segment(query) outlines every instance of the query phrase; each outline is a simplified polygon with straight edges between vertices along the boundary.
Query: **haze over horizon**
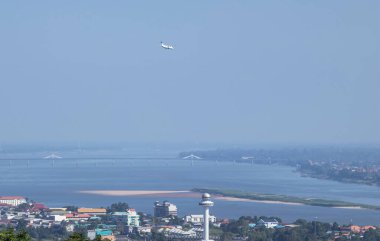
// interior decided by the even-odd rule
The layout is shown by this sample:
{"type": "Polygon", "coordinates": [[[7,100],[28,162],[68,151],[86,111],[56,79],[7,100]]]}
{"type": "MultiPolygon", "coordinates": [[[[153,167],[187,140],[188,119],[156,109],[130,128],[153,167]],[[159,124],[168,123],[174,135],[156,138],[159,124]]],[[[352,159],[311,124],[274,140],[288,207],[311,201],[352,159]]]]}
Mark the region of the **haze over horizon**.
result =
{"type": "Polygon", "coordinates": [[[0,2],[0,63],[1,67],[0,76],[0,142],[92,141],[163,142],[284,143],[379,143],[380,104],[380,62],[379,1],[273,1],[152,1],[148,3],[139,1],[57,1],[39,0],[26,2],[16,0],[0,2]],[[161,41],[174,45],[175,50],[167,51],[160,47],[161,41]]]}

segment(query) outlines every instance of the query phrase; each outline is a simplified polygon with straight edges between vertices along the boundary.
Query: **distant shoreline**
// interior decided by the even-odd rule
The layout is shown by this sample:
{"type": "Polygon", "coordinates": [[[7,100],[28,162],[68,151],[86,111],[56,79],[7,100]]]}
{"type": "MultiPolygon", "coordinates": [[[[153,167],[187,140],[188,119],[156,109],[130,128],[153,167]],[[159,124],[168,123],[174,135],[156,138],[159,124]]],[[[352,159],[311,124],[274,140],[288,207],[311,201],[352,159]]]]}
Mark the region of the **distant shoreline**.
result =
{"type": "Polygon", "coordinates": [[[375,186],[380,187],[380,184],[372,181],[367,181],[359,179],[347,178],[334,178],[330,176],[318,174],[317,173],[309,172],[301,170],[297,170],[295,171],[301,175],[301,177],[306,177],[313,178],[321,180],[326,180],[335,181],[341,183],[355,184],[371,186],[375,186]]]}

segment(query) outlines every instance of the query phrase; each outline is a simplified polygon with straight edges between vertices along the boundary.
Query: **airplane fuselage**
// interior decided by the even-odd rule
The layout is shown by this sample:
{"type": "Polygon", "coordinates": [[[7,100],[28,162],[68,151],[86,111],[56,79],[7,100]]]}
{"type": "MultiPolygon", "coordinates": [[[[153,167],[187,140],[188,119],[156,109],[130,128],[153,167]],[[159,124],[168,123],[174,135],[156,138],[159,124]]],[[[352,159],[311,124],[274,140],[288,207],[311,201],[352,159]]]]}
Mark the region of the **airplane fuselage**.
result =
{"type": "Polygon", "coordinates": [[[168,49],[172,50],[175,48],[173,46],[162,43],[161,42],[161,47],[165,49],[167,49],[170,50],[168,49]]]}

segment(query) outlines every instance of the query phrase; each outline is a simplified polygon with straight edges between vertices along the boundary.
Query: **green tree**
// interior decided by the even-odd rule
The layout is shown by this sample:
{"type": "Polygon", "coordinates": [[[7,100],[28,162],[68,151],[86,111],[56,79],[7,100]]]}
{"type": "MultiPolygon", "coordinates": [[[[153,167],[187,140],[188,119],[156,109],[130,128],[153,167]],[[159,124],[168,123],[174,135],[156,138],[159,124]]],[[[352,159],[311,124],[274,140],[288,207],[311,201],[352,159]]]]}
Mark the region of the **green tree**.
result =
{"type": "Polygon", "coordinates": [[[111,212],[125,212],[128,208],[129,210],[129,205],[127,203],[123,202],[119,202],[117,203],[110,204],[112,205],[106,209],[108,210],[106,211],[111,212]]]}
{"type": "Polygon", "coordinates": [[[209,230],[210,236],[216,236],[220,237],[223,233],[223,230],[220,228],[216,227],[212,225],[211,224],[209,230]]]}
{"type": "Polygon", "coordinates": [[[25,232],[27,231],[20,231],[16,233],[15,233],[13,229],[8,229],[1,232],[0,233],[0,241],[29,241],[31,240],[30,236],[25,232]]]}
{"type": "Polygon", "coordinates": [[[229,232],[224,232],[221,236],[221,241],[232,241],[233,237],[233,233],[229,232]]]}
{"type": "Polygon", "coordinates": [[[228,224],[227,225],[223,225],[222,228],[224,232],[231,232],[231,233],[240,235],[242,237],[247,237],[249,230],[250,232],[249,223],[254,223],[256,219],[249,216],[242,216],[236,221],[232,221],[228,224]]]}
{"type": "Polygon", "coordinates": [[[166,241],[168,240],[165,236],[164,234],[156,232],[152,232],[152,239],[150,240],[155,241],[166,241]]]}
{"type": "Polygon", "coordinates": [[[19,205],[15,208],[15,211],[21,212],[25,212],[29,210],[30,208],[30,204],[28,203],[23,203],[19,205]]]}
{"type": "Polygon", "coordinates": [[[182,225],[184,222],[184,220],[176,216],[171,216],[169,222],[170,225],[182,225]]]}
{"type": "Polygon", "coordinates": [[[255,231],[249,236],[249,240],[252,241],[272,241],[273,239],[274,234],[274,230],[272,229],[261,227],[262,228],[255,229],[255,231]]]}
{"type": "Polygon", "coordinates": [[[337,222],[334,222],[332,226],[332,230],[334,231],[338,231],[339,230],[339,226],[337,222]]]}
{"type": "Polygon", "coordinates": [[[25,230],[28,223],[29,222],[23,219],[19,219],[21,220],[18,220],[17,226],[17,230],[25,230]]]}
{"type": "Polygon", "coordinates": [[[108,238],[102,239],[100,235],[97,235],[95,239],[92,241],[110,241],[108,238]]]}
{"type": "Polygon", "coordinates": [[[370,229],[364,233],[363,237],[363,241],[380,241],[380,235],[378,231],[377,233],[377,231],[373,229],[370,229]]]}
{"type": "Polygon", "coordinates": [[[69,239],[65,240],[68,241],[89,241],[89,239],[85,237],[85,235],[81,233],[76,232],[74,233],[71,235],[70,235],[69,239]]]}
{"type": "Polygon", "coordinates": [[[77,206],[66,206],[62,207],[67,209],[67,211],[76,212],[77,212],[78,208],[77,206]]]}
{"type": "MultiPolygon", "coordinates": [[[[79,233],[75,233],[71,235],[66,241],[90,241],[90,239],[86,238],[84,234],[79,233]]],[[[97,235],[95,239],[92,241],[110,241],[110,240],[106,238],[104,239],[99,235],[97,235]]]]}

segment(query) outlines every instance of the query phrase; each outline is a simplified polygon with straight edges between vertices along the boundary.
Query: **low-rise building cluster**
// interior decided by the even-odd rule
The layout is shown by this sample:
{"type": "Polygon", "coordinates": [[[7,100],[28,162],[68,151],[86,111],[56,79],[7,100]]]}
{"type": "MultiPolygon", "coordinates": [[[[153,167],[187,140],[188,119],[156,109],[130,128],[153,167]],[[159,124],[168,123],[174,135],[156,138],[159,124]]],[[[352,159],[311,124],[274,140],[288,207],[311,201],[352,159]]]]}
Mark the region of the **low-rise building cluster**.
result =
{"type": "MultiPolygon", "coordinates": [[[[178,211],[176,205],[167,201],[154,203],[153,208],[154,215],[139,213],[135,209],[130,207],[117,211],[104,208],[80,207],[81,208],[69,207],[49,208],[42,204],[33,202],[29,202],[23,197],[14,196],[10,197],[0,197],[0,208],[1,212],[0,221],[0,226],[16,227],[23,224],[27,228],[32,228],[36,229],[40,228],[51,229],[55,227],[59,227],[65,230],[69,234],[79,230],[87,232],[87,237],[92,240],[99,236],[114,241],[119,235],[127,236],[131,238],[144,238],[151,237],[155,234],[159,234],[169,239],[179,239],[198,240],[202,238],[204,218],[203,214],[190,214],[183,217],[178,217],[178,211]]],[[[371,229],[377,229],[373,226],[363,226],[352,225],[339,227],[326,233],[335,239],[358,237],[362,237],[365,232],[371,229]]],[[[259,218],[252,222],[248,223],[248,227],[251,231],[266,229],[292,229],[299,226],[296,224],[285,224],[275,218],[259,218]]],[[[209,224],[216,229],[221,230],[232,222],[227,219],[219,219],[213,215],[209,215],[209,224]]],[[[216,240],[220,238],[214,234],[210,232],[210,238],[216,240]]],[[[247,237],[236,236],[235,240],[245,240],[247,237]]]]}

